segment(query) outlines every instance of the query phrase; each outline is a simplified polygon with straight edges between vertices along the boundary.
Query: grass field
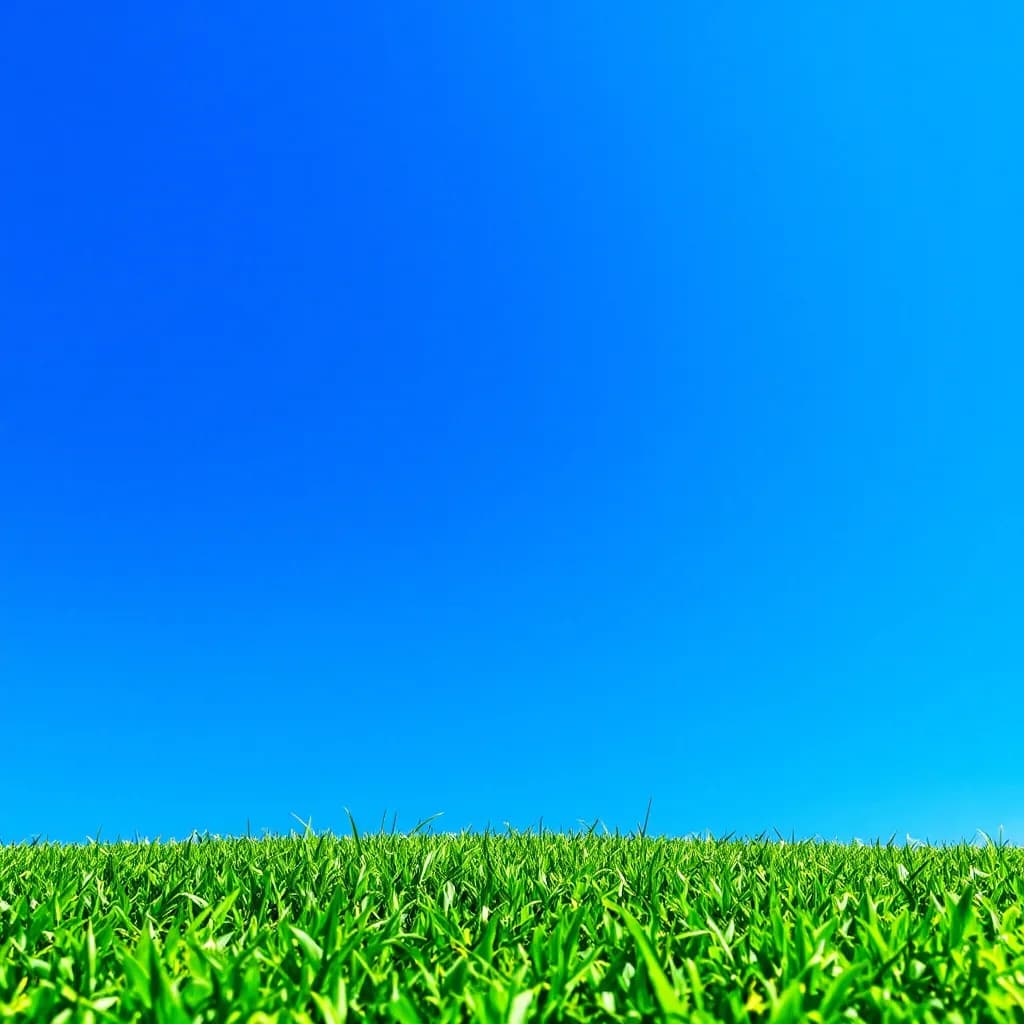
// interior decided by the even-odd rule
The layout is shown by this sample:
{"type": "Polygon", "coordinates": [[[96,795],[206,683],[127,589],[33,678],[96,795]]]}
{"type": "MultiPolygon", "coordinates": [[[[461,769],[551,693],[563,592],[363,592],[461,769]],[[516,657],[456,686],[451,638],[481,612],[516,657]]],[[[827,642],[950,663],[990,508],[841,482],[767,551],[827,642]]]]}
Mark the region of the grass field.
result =
{"type": "Polygon", "coordinates": [[[897,847],[756,841],[676,840],[579,834],[427,835],[194,839],[180,843],[0,846],[0,1017],[44,1021],[351,1021],[355,1020],[519,1022],[532,1021],[1024,1021],[1024,854],[1010,846],[897,847]]]}

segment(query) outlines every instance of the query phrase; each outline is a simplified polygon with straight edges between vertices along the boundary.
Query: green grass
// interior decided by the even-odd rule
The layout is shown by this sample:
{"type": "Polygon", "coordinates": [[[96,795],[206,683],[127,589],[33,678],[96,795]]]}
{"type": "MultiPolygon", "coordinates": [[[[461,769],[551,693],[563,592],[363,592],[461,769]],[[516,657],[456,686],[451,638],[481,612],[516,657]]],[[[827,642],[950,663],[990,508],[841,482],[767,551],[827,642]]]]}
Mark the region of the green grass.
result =
{"type": "Polygon", "coordinates": [[[402,1021],[524,1022],[529,1021],[1024,1021],[1024,851],[1000,845],[922,848],[543,834],[430,836],[425,834],[193,840],[179,843],[0,847],[0,1018],[48,1021],[402,1021]]]}

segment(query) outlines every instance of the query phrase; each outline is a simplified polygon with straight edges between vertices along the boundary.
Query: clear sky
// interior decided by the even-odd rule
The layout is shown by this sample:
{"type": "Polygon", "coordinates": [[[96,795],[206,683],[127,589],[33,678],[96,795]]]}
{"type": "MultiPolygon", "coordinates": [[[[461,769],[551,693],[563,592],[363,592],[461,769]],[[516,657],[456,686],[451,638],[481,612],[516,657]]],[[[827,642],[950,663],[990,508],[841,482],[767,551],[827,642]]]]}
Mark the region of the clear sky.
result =
{"type": "Polygon", "coordinates": [[[0,725],[0,839],[186,835],[298,828],[291,814],[342,831],[348,806],[365,829],[445,811],[437,827],[605,824],[633,828],[653,797],[650,831],[958,839],[980,828],[1024,842],[1024,459],[1022,312],[1024,21],[1019,6],[531,3],[80,4],[10,1],[0,10],[0,725]]]}

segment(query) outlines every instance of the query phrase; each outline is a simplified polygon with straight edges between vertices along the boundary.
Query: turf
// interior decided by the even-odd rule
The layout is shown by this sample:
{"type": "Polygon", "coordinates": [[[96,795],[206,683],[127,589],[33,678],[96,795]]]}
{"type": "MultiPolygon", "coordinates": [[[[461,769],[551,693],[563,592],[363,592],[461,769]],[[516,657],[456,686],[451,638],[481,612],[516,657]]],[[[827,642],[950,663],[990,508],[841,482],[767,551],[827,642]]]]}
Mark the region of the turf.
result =
{"type": "Polygon", "coordinates": [[[584,834],[320,836],[69,846],[0,846],[0,1017],[46,1021],[351,1021],[356,1020],[518,1022],[535,1021],[1024,1021],[1024,854],[1008,846],[898,847],[756,841],[676,840],[584,834]]]}

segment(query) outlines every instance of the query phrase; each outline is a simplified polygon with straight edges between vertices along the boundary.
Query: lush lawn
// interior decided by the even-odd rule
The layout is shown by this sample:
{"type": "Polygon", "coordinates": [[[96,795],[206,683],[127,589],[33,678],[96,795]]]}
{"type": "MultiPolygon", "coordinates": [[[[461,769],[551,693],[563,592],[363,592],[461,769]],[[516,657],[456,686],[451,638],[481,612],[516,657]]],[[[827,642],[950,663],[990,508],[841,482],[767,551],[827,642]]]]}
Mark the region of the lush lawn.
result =
{"type": "Polygon", "coordinates": [[[1009,847],[902,848],[575,835],[313,837],[0,848],[0,1015],[20,1020],[301,1021],[386,1020],[413,1021],[650,1020],[967,1020],[1024,1021],[1024,854],[1009,847]]]}

